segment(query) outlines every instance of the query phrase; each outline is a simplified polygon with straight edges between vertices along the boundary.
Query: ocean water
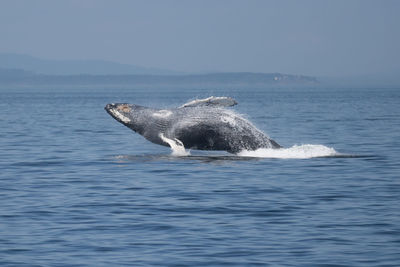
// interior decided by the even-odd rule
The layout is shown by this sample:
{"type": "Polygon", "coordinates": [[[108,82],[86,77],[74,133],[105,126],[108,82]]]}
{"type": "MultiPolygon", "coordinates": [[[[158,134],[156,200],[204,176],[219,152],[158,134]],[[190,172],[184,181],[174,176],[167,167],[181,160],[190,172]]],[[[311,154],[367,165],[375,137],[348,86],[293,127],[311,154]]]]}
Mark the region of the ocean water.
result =
{"type": "Polygon", "coordinates": [[[244,266],[248,265],[275,266],[400,266],[400,89],[267,89],[219,90],[115,89],[89,88],[68,90],[33,88],[22,89],[2,88],[0,95],[0,266],[244,266]],[[286,148],[279,151],[245,151],[237,156],[223,152],[192,151],[186,156],[175,156],[169,148],[152,144],[111,118],[103,109],[108,102],[124,102],[167,108],[178,106],[190,100],[212,95],[234,97],[239,104],[233,108],[286,148]]]}

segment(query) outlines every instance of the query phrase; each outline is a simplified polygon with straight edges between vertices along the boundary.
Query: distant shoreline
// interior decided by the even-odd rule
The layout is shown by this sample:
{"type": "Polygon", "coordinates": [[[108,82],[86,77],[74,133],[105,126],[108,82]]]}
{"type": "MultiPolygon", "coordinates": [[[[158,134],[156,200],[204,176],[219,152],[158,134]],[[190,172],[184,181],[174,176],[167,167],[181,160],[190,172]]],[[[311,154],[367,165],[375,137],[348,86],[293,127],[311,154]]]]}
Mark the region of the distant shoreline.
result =
{"type": "Polygon", "coordinates": [[[185,85],[189,86],[193,85],[206,86],[217,86],[221,85],[228,86],[256,86],[254,85],[277,86],[315,85],[319,84],[318,80],[314,77],[301,75],[295,75],[276,73],[254,73],[250,72],[228,73],[193,74],[187,75],[93,75],[89,74],[71,75],[56,75],[38,74],[18,69],[0,69],[0,84],[5,85],[98,85],[174,85],[181,86],[185,85]]]}

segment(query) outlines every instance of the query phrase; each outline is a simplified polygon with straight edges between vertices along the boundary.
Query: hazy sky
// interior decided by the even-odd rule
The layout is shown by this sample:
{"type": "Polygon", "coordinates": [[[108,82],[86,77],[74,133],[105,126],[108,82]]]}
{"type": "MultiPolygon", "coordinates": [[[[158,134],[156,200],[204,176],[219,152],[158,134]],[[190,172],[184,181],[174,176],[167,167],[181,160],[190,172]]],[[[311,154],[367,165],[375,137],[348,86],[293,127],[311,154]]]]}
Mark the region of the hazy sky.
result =
{"type": "Polygon", "coordinates": [[[324,1],[254,1],[250,0],[236,1],[165,1],[100,1],[71,0],[67,1],[41,0],[33,1],[0,0],[0,52],[22,53],[49,59],[101,59],[150,67],[154,67],[191,72],[229,71],[278,72],[296,74],[319,75],[345,75],[383,73],[400,74],[400,1],[352,1],[348,0],[324,1]]]}

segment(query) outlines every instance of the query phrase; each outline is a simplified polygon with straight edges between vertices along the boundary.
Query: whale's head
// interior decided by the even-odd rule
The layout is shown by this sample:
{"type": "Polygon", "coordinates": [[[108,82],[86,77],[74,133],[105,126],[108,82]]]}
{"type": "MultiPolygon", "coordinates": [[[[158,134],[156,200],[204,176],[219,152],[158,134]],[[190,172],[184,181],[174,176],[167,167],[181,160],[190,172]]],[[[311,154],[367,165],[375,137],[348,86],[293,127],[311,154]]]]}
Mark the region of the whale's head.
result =
{"type": "Polygon", "coordinates": [[[140,133],[143,127],[146,122],[147,112],[148,114],[147,108],[138,105],[123,103],[113,103],[105,105],[105,109],[113,118],[135,131],[140,133]]]}

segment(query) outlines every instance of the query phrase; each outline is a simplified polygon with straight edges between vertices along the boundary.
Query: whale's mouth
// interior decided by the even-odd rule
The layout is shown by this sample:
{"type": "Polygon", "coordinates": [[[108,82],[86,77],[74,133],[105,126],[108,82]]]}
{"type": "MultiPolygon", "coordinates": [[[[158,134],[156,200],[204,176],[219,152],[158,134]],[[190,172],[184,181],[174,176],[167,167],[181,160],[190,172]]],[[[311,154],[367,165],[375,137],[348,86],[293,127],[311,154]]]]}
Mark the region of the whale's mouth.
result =
{"type": "Polygon", "coordinates": [[[131,121],[128,117],[124,115],[124,113],[128,113],[132,110],[131,109],[128,104],[118,104],[110,103],[112,104],[108,104],[105,106],[105,110],[114,118],[119,121],[123,123],[130,123],[131,121]]]}

